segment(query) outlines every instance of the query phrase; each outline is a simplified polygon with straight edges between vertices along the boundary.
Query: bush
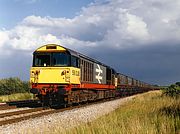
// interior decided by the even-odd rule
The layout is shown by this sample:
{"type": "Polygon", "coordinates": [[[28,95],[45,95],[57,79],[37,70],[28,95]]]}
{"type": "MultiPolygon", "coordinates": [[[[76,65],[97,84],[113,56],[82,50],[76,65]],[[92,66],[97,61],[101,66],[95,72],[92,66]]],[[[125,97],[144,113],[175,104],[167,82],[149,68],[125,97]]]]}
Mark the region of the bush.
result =
{"type": "Polygon", "coordinates": [[[29,83],[25,81],[21,81],[19,78],[15,77],[13,78],[1,79],[0,82],[0,95],[9,95],[15,93],[21,93],[28,92],[29,90],[29,83]]]}
{"type": "Polygon", "coordinates": [[[171,85],[167,88],[164,90],[164,94],[172,97],[179,97],[180,93],[180,82],[176,82],[176,83],[171,85]]]}

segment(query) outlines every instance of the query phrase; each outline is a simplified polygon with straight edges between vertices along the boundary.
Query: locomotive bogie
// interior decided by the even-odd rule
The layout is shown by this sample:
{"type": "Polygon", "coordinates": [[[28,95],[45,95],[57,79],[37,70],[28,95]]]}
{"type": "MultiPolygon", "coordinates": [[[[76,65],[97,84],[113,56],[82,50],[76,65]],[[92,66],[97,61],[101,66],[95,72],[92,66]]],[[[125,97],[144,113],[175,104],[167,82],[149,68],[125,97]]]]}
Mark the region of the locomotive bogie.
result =
{"type": "Polygon", "coordinates": [[[107,98],[111,98],[115,97],[115,90],[102,90],[90,89],[92,90],[85,89],[81,90],[77,89],[73,90],[72,89],[67,97],[69,98],[65,100],[67,100],[67,104],[81,103],[84,102],[93,101],[102,99],[107,98]]]}

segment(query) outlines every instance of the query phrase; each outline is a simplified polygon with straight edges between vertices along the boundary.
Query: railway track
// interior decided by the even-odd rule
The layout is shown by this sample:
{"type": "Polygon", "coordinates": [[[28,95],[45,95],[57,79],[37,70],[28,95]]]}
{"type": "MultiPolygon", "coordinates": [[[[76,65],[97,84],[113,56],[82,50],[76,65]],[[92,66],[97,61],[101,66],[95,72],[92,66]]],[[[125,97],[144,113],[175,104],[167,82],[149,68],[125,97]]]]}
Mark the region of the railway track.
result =
{"type": "Polygon", "coordinates": [[[42,106],[39,101],[40,100],[22,100],[20,101],[14,101],[6,102],[6,104],[10,106],[23,107],[30,107],[35,108],[33,107],[38,107],[42,106]]]}
{"type": "Polygon", "coordinates": [[[13,101],[7,102],[3,104],[0,104],[0,110],[7,110],[19,108],[28,107],[33,108],[40,107],[43,105],[41,104],[40,104],[39,100],[23,100],[21,101],[13,101]]]}
{"type": "Polygon", "coordinates": [[[42,108],[34,108],[36,109],[32,109],[22,110],[9,112],[0,114],[0,121],[2,117],[3,118],[17,115],[30,113],[40,111],[44,109],[42,108]]]}
{"type": "Polygon", "coordinates": [[[85,104],[81,105],[78,105],[70,107],[58,109],[43,109],[42,107],[40,108],[36,108],[25,110],[11,112],[0,114],[0,126],[6,125],[9,124],[16,123],[21,121],[43,116],[55,113],[63,112],[64,111],[71,110],[77,108],[85,107],[91,105],[99,103],[102,103],[110,100],[101,100],[103,101],[98,101],[85,104]]]}
{"type": "Polygon", "coordinates": [[[6,125],[9,124],[16,123],[21,121],[26,120],[33,118],[40,117],[51,114],[65,111],[70,110],[77,108],[79,108],[89,106],[91,105],[105,102],[117,99],[124,98],[125,96],[123,97],[111,98],[104,100],[97,101],[91,102],[84,104],[74,106],[65,108],[57,109],[43,109],[42,107],[29,109],[27,110],[16,111],[12,112],[4,113],[0,114],[0,126],[6,125]]]}
{"type": "Polygon", "coordinates": [[[53,110],[51,109],[42,110],[44,109],[42,108],[32,108],[34,109],[23,110],[11,112],[4,113],[0,114],[0,126],[14,123],[24,120],[27,120],[28,119],[37,117],[42,114],[43,116],[44,114],[42,113],[45,113],[53,110]]]}
{"type": "Polygon", "coordinates": [[[7,104],[1,104],[0,106],[0,110],[5,110],[18,108],[15,106],[10,106],[7,104]]]}

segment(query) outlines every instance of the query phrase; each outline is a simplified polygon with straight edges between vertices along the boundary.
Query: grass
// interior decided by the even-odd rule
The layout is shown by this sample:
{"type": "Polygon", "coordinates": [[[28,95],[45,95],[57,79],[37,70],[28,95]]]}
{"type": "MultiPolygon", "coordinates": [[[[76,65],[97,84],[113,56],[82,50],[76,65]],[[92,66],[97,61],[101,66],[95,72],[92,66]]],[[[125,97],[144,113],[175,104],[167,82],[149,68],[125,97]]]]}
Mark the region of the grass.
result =
{"type": "MultiPolygon", "coordinates": [[[[120,106],[121,107],[114,111],[91,122],[85,123],[70,129],[63,128],[62,124],[56,125],[52,124],[48,127],[42,127],[42,129],[36,130],[30,130],[33,128],[26,129],[23,133],[32,133],[35,131],[36,133],[59,134],[63,133],[70,134],[180,134],[180,98],[174,98],[169,96],[163,95],[161,91],[153,91],[138,95],[136,97],[120,106]]],[[[64,123],[69,124],[65,120],[64,123]]]]}
{"type": "Polygon", "coordinates": [[[14,101],[22,100],[31,99],[33,98],[33,95],[29,93],[15,93],[17,94],[6,95],[0,96],[0,102],[14,101]]]}
{"type": "MultiPolygon", "coordinates": [[[[87,123],[72,129],[66,131],[66,133],[81,134],[97,134],[101,133],[106,134],[161,134],[179,134],[180,132],[180,98],[174,98],[166,96],[163,96],[161,92],[159,91],[155,91],[139,95],[133,99],[134,100],[128,102],[115,111],[92,122],[87,123]]],[[[57,129],[56,132],[58,133],[57,129]]]]}

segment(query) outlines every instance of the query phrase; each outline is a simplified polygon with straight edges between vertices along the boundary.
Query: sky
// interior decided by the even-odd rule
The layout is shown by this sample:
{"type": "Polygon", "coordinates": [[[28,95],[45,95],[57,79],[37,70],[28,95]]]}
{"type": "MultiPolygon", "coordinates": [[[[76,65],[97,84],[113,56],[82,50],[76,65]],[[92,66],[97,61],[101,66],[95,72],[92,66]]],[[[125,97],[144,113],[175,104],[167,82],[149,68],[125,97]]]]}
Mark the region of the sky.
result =
{"type": "Polygon", "coordinates": [[[151,0],[67,0],[0,0],[0,78],[19,77],[24,80],[29,80],[29,72],[32,62],[32,54],[35,49],[47,43],[56,43],[92,57],[112,67],[118,72],[128,75],[151,84],[168,85],[180,81],[180,37],[180,1],[178,0],[151,0]]]}

